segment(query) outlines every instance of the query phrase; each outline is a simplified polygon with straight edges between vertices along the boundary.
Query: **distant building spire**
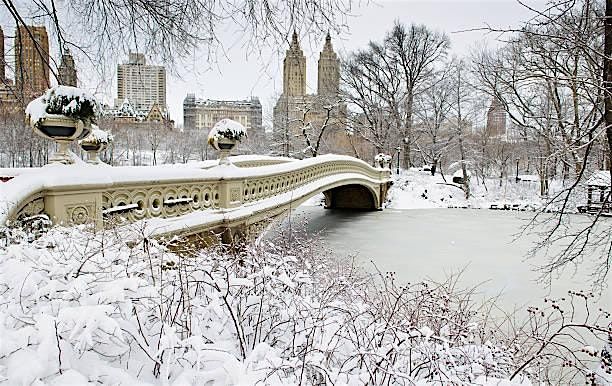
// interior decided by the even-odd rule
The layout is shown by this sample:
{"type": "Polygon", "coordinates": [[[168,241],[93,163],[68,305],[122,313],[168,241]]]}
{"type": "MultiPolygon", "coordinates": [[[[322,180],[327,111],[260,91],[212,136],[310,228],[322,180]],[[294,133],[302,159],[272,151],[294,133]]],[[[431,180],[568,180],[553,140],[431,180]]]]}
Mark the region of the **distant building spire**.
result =
{"type": "Polygon", "coordinates": [[[290,46],[290,50],[293,51],[300,51],[300,46],[298,38],[298,35],[295,29],[294,30],[292,36],[292,40],[290,46]]]}
{"type": "Polygon", "coordinates": [[[325,39],[325,43],[318,62],[318,95],[335,95],[339,93],[340,64],[336,53],[334,52],[330,35],[328,31],[325,39]]]}
{"type": "Polygon", "coordinates": [[[286,52],[286,56],[284,60],[283,69],[283,94],[290,96],[301,96],[306,94],[306,60],[299,44],[297,32],[294,30],[291,43],[289,48],[286,52]]]}

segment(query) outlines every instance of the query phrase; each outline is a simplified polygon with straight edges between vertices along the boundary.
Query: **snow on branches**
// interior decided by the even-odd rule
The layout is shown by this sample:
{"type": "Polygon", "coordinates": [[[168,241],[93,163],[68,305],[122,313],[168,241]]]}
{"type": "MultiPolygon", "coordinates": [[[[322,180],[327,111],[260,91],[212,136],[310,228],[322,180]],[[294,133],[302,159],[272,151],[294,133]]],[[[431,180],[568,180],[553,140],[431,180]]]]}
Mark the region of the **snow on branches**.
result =
{"type": "Polygon", "coordinates": [[[392,276],[384,280],[388,291],[374,285],[375,281],[349,266],[342,268],[306,243],[289,251],[269,241],[234,255],[222,251],[191,251],[191,258],[181,258],[148,238],[135,239],[113,230],[92,235],[80,228],[55,228],[34,243],[23,243],[0,250],[0,331],[3,341],[0,351],[0,378],[11,384],[29,384],[38,380],[55,384],[69,381],[134,384],[141,382],[156,384],[253,384],[257,382],[295,384],[331,381],[336,384],[380,384],[385,378],[401,384],[421,380],[467,381],[483,376],[504,377],[510,372],[510,357],[500,346],[480,343],[475,323],[463,323],[471,318],[469,307],[462,306],[446,286],[423,283],[407,287],[395,286],[392,276]],[[412,312],[417,304],[426,305],[418,316],[412,312]]]}

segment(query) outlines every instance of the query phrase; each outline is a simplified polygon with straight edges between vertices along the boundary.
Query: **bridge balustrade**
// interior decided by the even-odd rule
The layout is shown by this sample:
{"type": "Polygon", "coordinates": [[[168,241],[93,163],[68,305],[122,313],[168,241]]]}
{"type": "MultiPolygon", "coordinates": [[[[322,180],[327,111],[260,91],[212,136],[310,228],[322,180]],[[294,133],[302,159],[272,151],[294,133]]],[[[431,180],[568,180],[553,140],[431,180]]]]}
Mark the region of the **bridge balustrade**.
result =
{"type": "MultiPolygon", "coordinates": [[[[83,224],[92,221],[100,228],[110,219],[131,222],[153,218],[171,218],[199,211],[203,213],[221,212],[264,202],[277,206],[273,198],[297,192],[295,199],[302,200],[327,188],[349,183],[365,185],[371,191],[377,208],[382,206],[389,178],[389,169],[376,169],[353,157],[326,155],[306,160],[292,160],[270,157],[237,159],[234,166],[186,165],[182,167],[170,166],[144,167],[116,167],[68,166],[41,168],[40,173],[30,172],[0,184],[0,221],[19,220],[43,213],[48,214],[55,223],[83,224]],[[2,197],[2,190],[9,193],[2,197]]],[[[294,197],[285,197],[281,203],[290,202],[294,197]]]]}

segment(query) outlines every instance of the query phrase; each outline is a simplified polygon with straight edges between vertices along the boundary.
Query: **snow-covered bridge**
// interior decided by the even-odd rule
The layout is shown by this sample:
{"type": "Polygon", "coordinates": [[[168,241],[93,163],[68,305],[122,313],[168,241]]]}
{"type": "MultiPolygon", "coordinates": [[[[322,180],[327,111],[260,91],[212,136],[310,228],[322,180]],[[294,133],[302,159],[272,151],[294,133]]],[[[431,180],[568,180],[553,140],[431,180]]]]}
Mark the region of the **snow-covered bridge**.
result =
{"type": "Polygon", "coordinates": [[[111,221],[127,223],[143,222],[149,234],[156,236],[181,234],[186,235],[199,234],[206,231],[230,229],[248,233],[257,232],[272,219],[317,194],[324,193],[327,207],[355,209],[381,209],[390,183],[390,170],[372,167],[363,161],[348,156],[327,155],[303,160],[261,156],[245,156],[231,157],[233,165],[217,166],[215,161],[147,167],[111,167],[104,165],[53,165],[31,169],[0,169],[0,176],[4,182],[0,182],[0,225],[45,213],[54,223],[75,224],[94,223],[99,229],[111,221]]]}

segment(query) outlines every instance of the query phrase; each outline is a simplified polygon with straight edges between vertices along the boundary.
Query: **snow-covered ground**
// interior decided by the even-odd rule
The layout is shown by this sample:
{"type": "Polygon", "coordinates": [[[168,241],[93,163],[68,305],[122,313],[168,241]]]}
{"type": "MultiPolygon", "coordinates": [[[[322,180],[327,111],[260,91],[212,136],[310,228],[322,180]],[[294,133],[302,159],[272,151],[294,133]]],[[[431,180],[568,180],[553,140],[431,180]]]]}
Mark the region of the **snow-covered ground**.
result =
{"type": "MultiPolygon", "coordinates": [[[[492,204],[499,208],[508,207],[521,210],[532,210],[540,208],[546,203],[540,196],[540,186],[539,181],[525,181],[515,182],[514,178],[507,180],[503,180],[500,187],[500,179],[486,179],[485,184],[472,178],[470,185],[471,197],[467,200],[460,185],[451,183],[451,176],[446,176],[446,183],[440,174],[432,176],[430,172],[414,168],[407,170],[401,170],[399,177],[394,173],[394,184],[389,192],[388,201],[388,207],[395,209],[423,209],[457,207],[480,208],[491,208],[492,204]]],[[[551,192],[559,191],[562,187],[560,182],[554,180],[551,184],[551,192]]]]}

